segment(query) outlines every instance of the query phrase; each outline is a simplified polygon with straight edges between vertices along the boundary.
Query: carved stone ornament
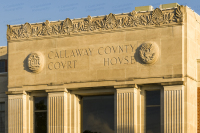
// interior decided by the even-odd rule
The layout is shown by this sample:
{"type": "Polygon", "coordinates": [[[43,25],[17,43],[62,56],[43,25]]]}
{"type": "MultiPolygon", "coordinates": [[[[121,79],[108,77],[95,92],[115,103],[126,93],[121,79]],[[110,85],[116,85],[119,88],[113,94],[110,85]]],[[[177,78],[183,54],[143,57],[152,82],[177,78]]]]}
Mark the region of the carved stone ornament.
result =
{"type": "Polygon", "coordinates": [[[43,53],[38,52],[35,52],[31,53],[28,57],[28,63],[27,61],[29,70],[35,73],[37,73],[41,71],[43,69],[44,65],[44,58],[42,54],[43,53]]]}
{"type": "Polygon", "coordinates": [[[173,24],[182,24],[182,23],[184,19],[184,6],[178,6],[177,8],[173,8],[169,10],[162,10],[158,8],[152,11],[143,12],[139,12],[133,11],[129,13],[120,14],[116,14],[116,15],[111,13],[109,14],[110,15],[93,17],[89,16],[86,18],[78,19],[74,19],[72,20],[68,18],[62,21],[50,22],[47,20],[46,22],[33,24],[26,23],[21,25],[12,25],[14,26],[8,25],[7,28],[7,41],[12,40],[23,39],[39,37],[44,36],[68,35],[83,33],[94,32],[98,32],[109,30],[114,30],[119,29],[119,30],[127,28],[127,29],[148,26],[157,26],[173,24]]]}
{"type": "Polygon", "coordinates": [[[157,45],[157,44],[150,42],[145,42],[147,43],[143,43],[141,46],[139,51],[140,55],[140,56],[142,60],[145,64],[151,64],[156,62],[159,56],[159,49],[157,45]]]}

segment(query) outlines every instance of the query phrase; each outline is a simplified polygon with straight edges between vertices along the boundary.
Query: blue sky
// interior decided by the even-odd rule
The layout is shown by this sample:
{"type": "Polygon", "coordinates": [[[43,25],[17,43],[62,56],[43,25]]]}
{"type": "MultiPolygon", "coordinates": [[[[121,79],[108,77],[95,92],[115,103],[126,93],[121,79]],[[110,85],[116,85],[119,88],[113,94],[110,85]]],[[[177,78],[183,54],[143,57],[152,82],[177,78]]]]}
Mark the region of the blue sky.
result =
{"type": "Polygon", "coordinates": [[[114,0],[116,1],[101,0],[97,1],[93,0],[80,0],[82,1],[74,0],[70,0],[72,1],[66,0],[1,0],[0,7],[0,31],[1,29],[0,36],[0,46],[6,46],[7,44],[6,34],[7,24],[11,25],[29,23],[43,22],[46,20],[52,21],[63,20],[66,18],[78,18],[87,17],[88,15],[93,16],[107,15],[107,14],[111,13],[115,14],[120,13],[125,13],[130,12],[136,8],[134,7],[140,6],[144,6],[151,5],[155,8],[159,7],[160,4],[175,3],[177,2],[181,5],[186,5],[192,9],[200,15],[200,2],[197,0],[192,0],[188,1],[184,0],[177,0],[175,1],[171,0],[165,1],[167,0],[162,0],[158,1],[154,0],[148,1],[150,0],[136,0],[138,1],[130,0],[114,0]]]}

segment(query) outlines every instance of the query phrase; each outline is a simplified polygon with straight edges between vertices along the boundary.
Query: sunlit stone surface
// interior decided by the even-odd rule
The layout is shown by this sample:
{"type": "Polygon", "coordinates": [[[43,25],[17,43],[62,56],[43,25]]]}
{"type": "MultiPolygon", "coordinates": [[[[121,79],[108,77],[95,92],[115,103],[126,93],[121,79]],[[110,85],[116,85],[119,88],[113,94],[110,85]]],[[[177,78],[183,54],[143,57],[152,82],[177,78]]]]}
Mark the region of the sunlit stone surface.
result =
{"type": "Polygon", "coordinates": [[[90,16],[80,19],[71,19],[67,18],[64,20],[31,24],[27,23],[19,25],[8,25],[7,34],[8,47],[0,47],[0,104],[6,107],[0,110],[0,133],[37,133],[41,132],[54,133],[93,133],[97,132],[106,133],[197,133],[199,130],[199,107],[197,101],[200,101],[197,95],[197,88],[200,87],[199,81],[200,73],[200,19],[199,15],[186,6],[181,6],[176,3],[162,4],[159,8],[153,9],[152,6],[137,7],[129,13],[117,14],[110,13],[105,16],[92,17],[90,16]]]}

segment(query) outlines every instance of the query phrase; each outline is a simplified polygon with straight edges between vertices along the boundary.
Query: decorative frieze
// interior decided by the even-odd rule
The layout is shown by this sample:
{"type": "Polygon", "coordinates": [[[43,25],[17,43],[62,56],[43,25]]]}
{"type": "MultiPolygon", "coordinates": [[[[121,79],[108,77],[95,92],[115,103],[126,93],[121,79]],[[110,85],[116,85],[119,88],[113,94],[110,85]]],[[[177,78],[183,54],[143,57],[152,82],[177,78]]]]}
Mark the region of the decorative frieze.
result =
{"type": "Polygon", "coordinates": [[[121,14],[115,14],[117,15],[110,13],[109,15],[98,17],[99,16],[92,18],[94,17],[88,16],[87,18],[83,19],[73,19],[73,20],[68,18],[63,21],[54,22],[50,22],[47,20],[46,22],[37,24],[32,24],[26,23],[22,25],[16,26],[14,26],[8,25],[7,30],[7,40],[13,40],[25,38],[29,38],[43,36],[64,35],[69,35],[78,33],[82,33],[91,31],[95,32],[96,31],[101,31],[117,29],[132,27],[142,27],[154,25],[157,26],[163,25],[171,23],[181,23],[183,20],[183,6],[177,6],[179,7],[173,9],[167,10],[161,10],[157,8],[153,11],[144,12],[140,12],[132,11],[131,13],[121,14]]]}

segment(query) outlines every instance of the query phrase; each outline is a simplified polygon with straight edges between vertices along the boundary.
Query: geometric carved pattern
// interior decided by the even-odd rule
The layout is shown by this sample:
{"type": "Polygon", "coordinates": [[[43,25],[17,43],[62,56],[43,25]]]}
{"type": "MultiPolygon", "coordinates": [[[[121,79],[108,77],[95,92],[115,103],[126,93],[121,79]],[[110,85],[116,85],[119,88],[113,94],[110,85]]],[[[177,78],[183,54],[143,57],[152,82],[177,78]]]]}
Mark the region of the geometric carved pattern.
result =
{"type": "Polygon", "coordinates": [[[123,14],[119,15],[115,15],[111,13],[110,14],[105,16],[99,17],[98,16],[93,18],[90,16],[84,19],[74,19],[72,20],[68,18],[63,21],[54,22],[50,22],[47,20],[46,22],[37,24],[32,24],[26,23],[22,25],[18,26],[12,26],[8,25],[7,28],[7,40],[12,40],[29,38],[33,37],[46,36],[65,35],[69,35],[77,33],[86,33],[92,31],[92,32],[99,31],[111,30],[116,29],[140,27],[155,25],[158,26],[165,24],[174,23],[182,24],[181,23],[183,20],[183,6],[179,6],[175,9],[165,10],[161,10],[157,8],[153,11],[145,12],[139,12],[133,11],[130,13],[123,14]]]}

